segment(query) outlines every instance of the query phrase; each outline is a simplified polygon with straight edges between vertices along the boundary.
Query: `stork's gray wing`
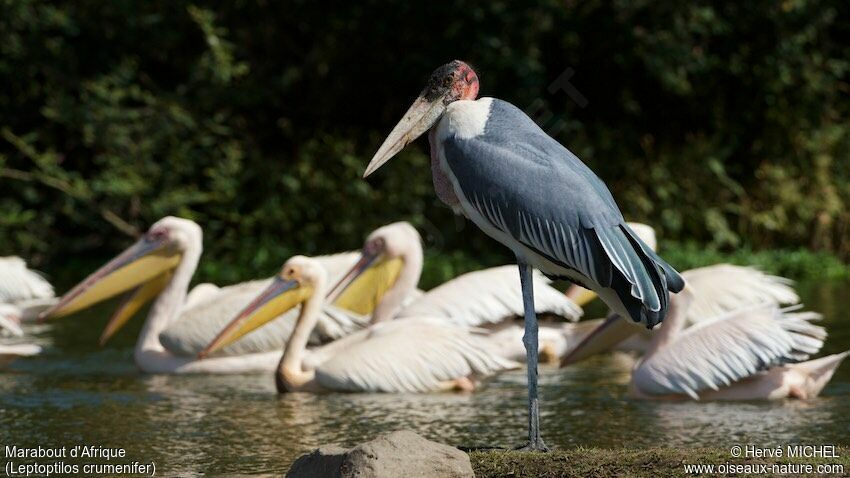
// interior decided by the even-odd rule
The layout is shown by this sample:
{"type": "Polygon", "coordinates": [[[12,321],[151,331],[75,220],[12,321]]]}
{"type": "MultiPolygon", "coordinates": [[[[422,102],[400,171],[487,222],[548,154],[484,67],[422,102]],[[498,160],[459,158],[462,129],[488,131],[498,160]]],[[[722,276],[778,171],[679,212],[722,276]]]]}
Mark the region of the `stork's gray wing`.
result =
{"type": "Polygon", "coordinates": [[[443,382],[472,375],[485,376],[507,369],[517,367],[516,363],[503,359],[491,350],[488,343],[466,328],[449,325],[441,319],[407,318],[380,323],[370,326],[368,335],[361,341],[355,341],[315,370],[317,383],[331,390],[366,392],[427,392],[440,390],[443,382]]]}
{"type": "Polygon", "coordinates": [[[443,144],[446,160],[465,200],[463,208],[471,207],[493,227],[560,266],[576,272],[586,284],[595,283],[615,291],[626,307],[632,319],[652,327],[666,316],[668,290],[678,292],[685,285],[678,273],[637,237],[626,224],[611,194],[603,182],[572,153],[546,134],[523,112],[506,102],[493,99],[484,134],[470,138],[448,137],[443,144]]]}
{"type": "Polygon", "coordinates": [[[784,363],[803,360],[820,349],[826,336],[825,329],[809,322],[819,318],[819,314],[782,311],[775,305],[762,305],[729,313],[711,320],[704,321],[689,328],[668,345],[650,355],[640,363],[633,373],[633,382],[642,392],[653,395],[686,394],[697,400],[699,392],[710,389],[714,390],[750,376],[761,370],[784,363]]]}
{"type": "MultiPolygon", "coordinates": [[[[497,323],[511,318],[523,316],[524,311],[517,265],[507,265],[463,274],[434,288],[415,300],[398,314],[398,318],[413,317],[445,317],[455,324],[465,326],[477,326],[489,323],[497,323]]],[[[581,317],[582,309],[562,293],[549,285],[550,281],[539,273],[534,273],[534,289],[535,309],[537,313],[555,315],[573,321],[581,317]]]]}
{"type": "Polygon", "coordinates": [[[681,274],[694,292],[694,300],[688,310],[688,323],[694,323],[745,307],[766,303],[785,305],[797,304],[801,300],[792,286],[793,281],[783,277],[768,275],[756,268],[726,264],[718,264],[685,271],[681,274]]]}

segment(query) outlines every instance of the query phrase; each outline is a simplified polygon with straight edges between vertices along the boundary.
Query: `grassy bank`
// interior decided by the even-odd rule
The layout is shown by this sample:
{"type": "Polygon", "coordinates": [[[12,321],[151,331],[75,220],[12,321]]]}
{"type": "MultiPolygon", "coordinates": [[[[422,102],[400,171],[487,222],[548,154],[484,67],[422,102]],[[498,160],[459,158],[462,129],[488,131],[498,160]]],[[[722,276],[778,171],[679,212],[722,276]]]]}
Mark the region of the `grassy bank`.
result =
{"type": "MultiPolygon", "coordinates": [[[[739,265],[754,266],[768,273],[779,275],[798,281],[814,279],[828,279],[833,280],[850,279],[850,264],[844,262],[834,254],[803,249],[780,249],[758,250],[746,247],[730,251],[722,251],[694,243],[662,242],[660,254],[680,271],[720,263],[730,263],[739,265]]],[[[455,251],[448,253],[427,255],[421,283],[424,287],[429,288],[452,278],[461,273],[512,261],[509,256],[490,255],[474,256],[463,251],[455,251]]]]}
{"type": "Polygon", "coordinates": [[[744,265],[756,266],[765,271],[798,280],[815,279],[850,279],[850,264],[843,262],[836,256],[830,253],[813,251],[806,249],[780,249],[756,250],[746,247],[729,252],[712,249],[696,243],[665,243],[661,252],[665,259],[681,270],[722,262],[744,265]]]}
{"type": "MultiPolygon", "coordinates": [[[[812,465],[816,471],[818,465],[827,465],[838,471],[830,474],[812,474],[803,476],[847,476],[850,472],[850,450],[844,448],[837,450],[838,458],[766,458],[736,459],[731,457],[728,450],[707,448],[696,449],[663,448],[641,449],[620,449],[576,448],[567,450],[558,450],[551,453],[522,453],[510,451],[479,451],[470,453],[471,462],[477,478],[511,477],[516,478],[607,477],[612,476],[647,477],[711,476],[710,473],[688,473],[684,465],[722,465],[728,463],[754,466],[763,464],[768,466],[768,474],[751,472],[747,470],[733,470],[730,474],[718,469],[714,476],[782,476],[781,468],[776,468],[777,473],[770,473],[771,465],[812,465]]],[[[802,476],[794,471],[784,476],[802,476]]]]}

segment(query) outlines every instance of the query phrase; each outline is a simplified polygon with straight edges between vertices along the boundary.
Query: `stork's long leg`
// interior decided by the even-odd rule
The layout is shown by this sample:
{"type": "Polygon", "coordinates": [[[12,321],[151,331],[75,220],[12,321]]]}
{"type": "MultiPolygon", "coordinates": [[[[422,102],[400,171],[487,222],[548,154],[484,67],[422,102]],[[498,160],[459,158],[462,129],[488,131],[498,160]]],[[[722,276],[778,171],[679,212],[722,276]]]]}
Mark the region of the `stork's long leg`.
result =
{"type": "Polygon", "coordinates": [[[533,296],[533,284],[531,267],[518,258],[518,262],[524,306],[524,312],[525,332],[523,338],[523,342],[526,349],[527,357],[528,390],[529,406],[529,443],[521,449],[531,451],[549,451],[541,438],[539,424],[539,405],[537,385],[538,375],[538,326],[533,296]]]}

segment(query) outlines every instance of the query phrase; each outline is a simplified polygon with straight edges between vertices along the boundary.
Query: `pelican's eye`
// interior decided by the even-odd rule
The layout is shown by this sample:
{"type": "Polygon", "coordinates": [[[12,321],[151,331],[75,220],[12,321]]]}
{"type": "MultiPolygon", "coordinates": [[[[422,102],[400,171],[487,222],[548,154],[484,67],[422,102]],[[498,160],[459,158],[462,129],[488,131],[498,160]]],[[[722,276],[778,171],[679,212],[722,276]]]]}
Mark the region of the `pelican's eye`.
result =
{"type": "Polygon", "coordinates": [[[148,232],[147,237],[152,241],[157,241],[167,238],[168,234],[167,230],[163,229],[155,229],[148,232]]]}
{"type": "Polygon", "coordinates": [[[383,250],[385,246],[383,238],[376,238],[366,244],[366,251],[371,254],[378,254],[383,250]]]}
{"type": "Polygon", "coordinates": [[[442,84],[442,86],[445,87],[449,87],[453,83],[453,79],[452,76],[447,76],[443,79],[442,84]]]}

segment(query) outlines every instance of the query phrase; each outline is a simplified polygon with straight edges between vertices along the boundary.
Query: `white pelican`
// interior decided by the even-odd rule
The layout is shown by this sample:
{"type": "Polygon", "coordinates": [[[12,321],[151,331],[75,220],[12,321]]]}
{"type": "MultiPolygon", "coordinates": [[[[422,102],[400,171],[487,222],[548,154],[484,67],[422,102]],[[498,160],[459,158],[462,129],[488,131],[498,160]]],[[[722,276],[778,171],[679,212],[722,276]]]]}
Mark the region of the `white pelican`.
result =
{"type": "MultiPolygon", "coordinates": [[[[819,351],[827,334],[824,328],[809,323],[821,317],[811,312],[793,313],[774,304],[756,305],[702,320],[686,328],[689,311],[694,299],[690,289],[670,298],[670,313],[659,329],[653,331],[648,349],[633,369],[630,387],[631,396],[642,399],[747,400],[793,398],[807,399],[817,396],[850,351],[809,361],[801,362],[819,351]]],[[[615,314],[588,337],[578,348],[603,349],[610,347],[612,338],[619,341],[618,329],[632,328],[615,314]]]]}
{"type": "MultiPolygon", "coordinates": [[[[23,357],[37,355],[42,351],[41,347],[31,344],[0,344],[0,369],[4,368],[18,358],[23,357]]],[[[18,337],[22,336],[23,332],[19,325],[20,319],[20,310],[16,307],[9,304],[0,304],[0,332],[18,337]]]]}
{"type": "MultiPolygon", "coordinates": [[[[687,315],[688,325],[725,313],[760,304],[792,305],[799,303],[800,299],[793,287],[793,281],[783,277],[769,275],[755,268],[728,264],[717,264],[684,271],[681,275],[691,289],[692,296],[687,315]]],[[[612,337],[610,341],[614,349],[622,351],[646,352],[652,334],[648,330],[637,334],[626,328],[617,329],[623,334],[623,341],[616,343],[612,337]]],[[[628,223],[637,235],[653,250],[658,246],[653,227],[640,223],[628,223]]],[[[573,284],[566,294],[581,305],[585,305],[596,298],[596,294],[573,284]]],[[[570,358],[560,355],[565,364],[574,363],[589,356],[590,349],[586,348],[576,351],[570,349],[570,358]]]]}
{"type": "Polygon", "coordinates": [[[317,262],[304,256],[295,256],[287,261],[273,283],[237,316],[200,355],[205,356],[275,318],[287,310],[302,304],[295,328],[287,343],[275,376],[278,392],[309,392],[332,391],[365,392],[426,392],[457,389],[470,390],[474,387],[472,379],[515,367],[515,363],[503,359],[489,350],[487,342],[480,340],[465,327],[453,326],[440,319],[410,318],[380,322],[342,339],[313,349],[307,349],[308,339],[318,320],[327,287],[327,274],[317,262]]]}
{"type": "MultiPolygon", "coordinates": [[[[367,325],[369,318],[394,314],[396,310],[418,295],[417,287],[422,268],[422,251],[420,235],[408,222],[397,222],[378,228],[368,235],[361,253],[353,252],[317,257],[332,279],[346,275],[345,282],[350,285],[344,294],[338,293],[327,303],[311,340],[315,344],[343,337],[367,325]]],[[[199,293],[200,297],[196,306],[188,306],[186,311],[160,334],[160,339],[167,349],[179,355],[195,356],[209,344],[220,330],[254,297],[271,283],[270,279],[225,287],[229,298],[227,307],[222,307],[219,300],[208,300],[216,288],[210,284],[199,285],[191,292],[193,296],[202,286],[208,289],[199,293]]],[[[219,352],[228,355],[264,352],[280,353],[294,326],[298,311],[293,310],[259,330],[247,335],[219,352]]]]}
{"type": "Polygon", "coordinates": [[[24,260],[15,256],[0,257],[0,304],[8,304],[16,308],[16,316],[22,321],[29,321],[34,319],[45,309],[55,304],[56,300],[52,286],[41,274],[33,270],[28,269],[24,260]]]}
{"type": "MultiPolygon", "coordinates": [[[[697,291],[688,312],[688,324],[751,305],[770,303],[791,305],[799,302],[800,298],[791,286],[792,281],[783,277],[772,276],[753,268],[726,264],[719,264],[681,272],[682,276],[693,291],[697,291]]],[[[544,362],[556,362],[562,359],[570,352],[591,332],[602,323],[602,318],[574,323],[542,323],[539,330],[540,360],[544,362]]],[[[504,322],[491,328],[498,331],[488,337],[497,343],[505,357],[522,361],[524,352],[519,343],[524,331],[516,323],[504,322]]],[[[650,333],[644,328],[637,333],[631,328],[624,328],[622,333],[631,335],[612,347],[617,350],[644,352],[649,345],[650,333]]],[[[629,227],[654,251],[657,244],[654,228],[645,224],[629,222],[629,227]]],[[[597,294],[574,284],[567,290],[566,295],[583,305],[594,299],[597,294]]],[[[476,288],[485,289],[484,284],[469,284],[470,287],[458,287],[455,292],[446,289],[445,294],[456,294],[461,297],[471,295],[476,288]]],[[[507,287],[499,288],[500,297],[512,297],[507,287]]],[[[535,282],[535,302],[542,286],[535,282]]],[[[413,310],[420,313],[438,313],[438,310],[413,310]]],[[[545,297],[551,296],[549,289],[542,289],[545,297]]],[[[521,315],[522,309],[514,310],[514,315],[521,315]]],[[[545,310],[538,305],[538,313],[545,310]]],[[[556,304],[555,298],[549,298],[556,304]]]]}
{"type": "MultiPolygon", "coordinates": [[[[716,316],[751,306],[767,304],[784,305],[798,304],[800,300],[789,279],[767,274],[755,268],[728,264],[718,264],[685,271],[681,274],[688,284],[692,296],[686,315],[686,324],[691,325],[716,316]]],[[[623,335],[618,343],[613,336],[609,336],[609,342],[614,350],[644,353],[649,346],[652,332],[647,330],[640,330],[636,332],[630,328],[621,327],[615,330],[623,335]]],[[[598,348],[569,349],[569,356],[561,355],[563,365],[577,362],[590,356],[591,352],[596,353],[605,351],[598,348]]],[[[593,293],[581,292],[580,296],[586,303],[592,299],[593,293]]]]}
{"type": "MultiPolygon", "coordinates": [[[[216,357],[201,362],[196,360],[194,355],[182,355],[165,347],[159,336],[170,323],[181,318],[186,308],[188,286],[196,268],[202,251],[202,232],[200,227],[192,221],[173,217],[167,217],[157,221],[139,241],[72,289],[51,309],[45,313],[45,317],[62,317],[129,290],[133,290],[110,321],[105,331],[105,338],[112,334],[149,300],[156,298],[137,341],[134,354],[135,363],[143,371],[149,373],[237,373],[273,370],[280,357],[280,350],[216,357]]],[[[215,323],[215,314],[233,314],[246,304],[245,290],[256,289],[265,285],[255,283],[222,289],[212,300],[215,306],[206,308],[208,323],[201,320],[193,322],[199,327],[210,327],[209,322],[215,323]]],[[[324,266],[337,264],[339,256],[331,256],[321,261],[324,266]]],[[[338,299],[347,303],[358,303],[346,294],[338,299]]],[[[348,264],[357,256],[351,252],[348,264]]],[[[206,290],[198,293],[202,295],[211,291],[206,290]]]]}
{"type": "MultiPolygon", "coordinates": [[[[442,317],[454,324],[470,327],[475,327],[491,324],[501,324],[507,321],[512,322],[514,318],[523,316],[523,301],[518,286],[519,282],[515,265],[504,265],[462,274],[422,294],[400,310],[395,317],[400,318],[421,316],[442,317]]],[[[534,285],[539,291],[535,296],[535,307],[539,315],[553,316],[573,322],[582,316],[583,310],[563,293],[551,286],[551,280],[536,272],[533,276],[534,285]]]]}

